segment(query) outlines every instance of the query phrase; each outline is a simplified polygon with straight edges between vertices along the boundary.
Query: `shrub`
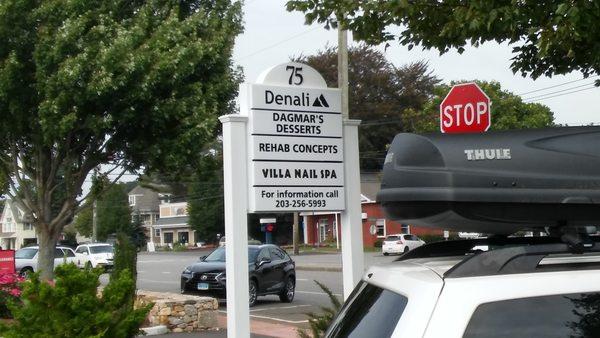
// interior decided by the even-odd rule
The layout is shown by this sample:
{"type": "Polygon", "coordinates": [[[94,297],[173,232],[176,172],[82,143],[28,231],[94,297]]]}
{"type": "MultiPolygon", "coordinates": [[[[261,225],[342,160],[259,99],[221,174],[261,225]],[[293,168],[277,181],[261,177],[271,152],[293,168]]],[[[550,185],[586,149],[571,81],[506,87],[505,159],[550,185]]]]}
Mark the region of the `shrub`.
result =
{"type": "Polygon", "coordinates": [[[100,295],[98,294],[99,278],[101,271],[97,269],[88,269],[80,270],[73,264],[59,265],[55,271],[55,280],[52,284],[41,281],[38,274],[32,274],[30,281],[24,283],[21,296],[23,305],[8,304],[15,320],[12,324],[0,326],[0,335],[6,338],[29,337],[111,337],[122,338],[133,337],[138,334],[139,327],[144,320],[150,308],[146,307],[134,310],[133,301],[130,297],[130,290],[135,287],[135,281],[128,269],[124,270],[111,280],[100,295]]]}
{"type": "MultiPolygon", "coordinates": [[[[310,331],[313,338],[322,337],[334,318],[341,308],[342,304],[332,292],[326,286],[319,282],[315,280],[314,282],[326,293],[332,305],[331,307],[321,307],[323,313],[319,314],[317,313],[307,313],[309,320],[310,331]]],[[[311,335],[307,334],[304,330],[298,329],[298,335],[302,338],[311,338],[311,335]]]]}
{"type": "Polygon", "coordinates": [[[184,243],[175,242],[173,246],[173,251],[179,252],[188,250],[184,243]]]}
{"type": "Polygon", "coordinates": [[[383,244],[383,240],[377,240],[375,241],[373,246],[376,248],[381,248],[383,244]]]}
{"type": "Polygon", "coordinates": [[[18,303],[20,300],[21,288],[20,284],[25,280],[16,274],[2,274],[0,277],[0,318],[12,318],[11,312],[8,307],[8,304],[13,303],[18,303]]]}

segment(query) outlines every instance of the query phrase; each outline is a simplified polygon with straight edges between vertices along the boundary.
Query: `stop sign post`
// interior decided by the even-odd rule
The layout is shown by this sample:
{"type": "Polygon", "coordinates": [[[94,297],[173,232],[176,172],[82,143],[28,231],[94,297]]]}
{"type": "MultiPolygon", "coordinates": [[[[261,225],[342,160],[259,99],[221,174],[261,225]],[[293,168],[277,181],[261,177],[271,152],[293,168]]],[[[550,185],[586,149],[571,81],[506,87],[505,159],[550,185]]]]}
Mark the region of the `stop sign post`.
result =
{"type": "Polygon", "coordinates": [[[453,86],[440,105],[440,129],[442,133],[480,133],[488,130],[491,125],[491,102],[489,98],[476,83],[466,83],[453,86]]]}

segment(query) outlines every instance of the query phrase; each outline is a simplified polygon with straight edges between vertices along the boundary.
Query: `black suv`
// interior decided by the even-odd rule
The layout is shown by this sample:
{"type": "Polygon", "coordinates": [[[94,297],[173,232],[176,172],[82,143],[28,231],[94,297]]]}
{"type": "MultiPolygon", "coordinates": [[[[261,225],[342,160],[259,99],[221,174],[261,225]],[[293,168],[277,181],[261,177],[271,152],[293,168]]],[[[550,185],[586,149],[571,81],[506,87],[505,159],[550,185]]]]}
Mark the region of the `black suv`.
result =
{"type": "MultiPolygon", "coordinates": [[[[294,262],[285,251],[274,245],[265,244],[265,245],[248,245],[249,271],[249,303],[252,307],[256,302],[258,296],[271,295],[279,295],[281,302],[292,302],[295,292],[295,285],[296,279],[294,262]]],[[[194,292],[225,298],[226,294],[226,284],[225,247],[219,247],[207,256],[203,257],[197,262],[187,267],[181,274],[181,293],[194,292]]]]}

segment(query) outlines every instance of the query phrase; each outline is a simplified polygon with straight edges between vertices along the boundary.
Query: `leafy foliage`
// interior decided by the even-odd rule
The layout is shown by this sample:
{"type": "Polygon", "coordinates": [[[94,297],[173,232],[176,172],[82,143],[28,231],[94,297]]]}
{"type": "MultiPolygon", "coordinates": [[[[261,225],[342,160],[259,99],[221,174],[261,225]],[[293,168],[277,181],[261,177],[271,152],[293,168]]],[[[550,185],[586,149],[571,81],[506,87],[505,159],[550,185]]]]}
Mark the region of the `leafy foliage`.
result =
{"type": "MultiPolygon", "coordinates": [[[[331,307],[321,307],[322,313],[308,313],[310,329],[313,338],[322,337],[333,320],[335,316],[341,308],[342,304],[332,292],[323,284],[315,280],[314,282],[326,293],[332,305],[331,307]]],[[[303,330],[298,330],[298,335],[302,338],[312,338],[303,330]]]]}
{"type": "MultiPolygon", "coordinates": [[[[491,117],[492,121],[490,130],[500,130],[534,128],[548,127],[554,125],[554,116],[551,110],[547,106],[537,103],[524,103],[521,97],[505,90],[502,90],[501,85],[497,82],[475,81],[480,87],[490,98],[492,102],[491,111],[491,117]]],[[[403,117],[408,130],[416,132],[430,132],[439,131],[439,107],[442,101],[449,91],[454,82],[449,85],[440,85],[435,88],[435,94],[432,99],[425,104],[422,110],[408,110],[403,117]]]]}
{"type": "MultiPolygon", "coordinates": [[[[426,62],[418,62],[396,67],[388,61],[383,53],[365,45],[360,45],[349,49],[349,101],[350,117],[362,120],[359,132],[359,147],[361,155],[360,165],[361,169],[380,170],[385,156],[386,147],[397,133],[406,130],[401,117],[407,109],[419,110],[423,108],[423,104],[432,96],[434,87],[440,80],[431,73],[426,62]]],[[[314,55],[297,57],[293,61],[302,62],[308,64],[320,72],[330,87],[337,87],[337,48],[330,47],[314,55]]]]}
{"type": "Polygon", "coordinates": [[[54,285],[41,281],[38,273],[32,275],[30,280],[23,284],[22,298],[23,304],[19,306],[14,304],[8,305],[14,316],[14,323],[7,326],[0,326],[0,333],[5,338],[28,337],[133,337],[139,332],[139,327],[145,318],[149,307],[133,310],[133,301],[130,297],[130,289],[135,287],[135,281],[128,270],[121,271],[104,289],[101,296],[98,295],[99,277],[101,271],[88,269],[80,270],[73,264],[59,265],[55,270],[56,276],[54,285]]]}
{"type": "Polygon", "coordinates": [[[586,76],[600,73],[600,46],[597,42],[600,38],[600,2],[594,1],[539,0],[534,2],[509,0],[495,1],[426,0],[368,1],[289,0],[287,4],[288,10],[304,11],[307,23],[325,23],[326,27],[341,25],[354,32],[354,37],[372,44],[396,40],[410,49],[417,45],[437,49],[442,53],[454,48],[461,52],[468,43],[477,46],[489,41],[506,42],[513,45],[512,70],[536,78],[543,75],[565,74],[574,71],[580,71],[586,76]],[[402,27],[399,33],[394,33],[389,29],[395,26],[402,27]]]}
{"type": "MultiPolygon", "coordinates": [[[[193,161],[206,142],[212,140],[219,127],[217,116],[230,110],[240,76],[238,71],[232,67],[231,57],[235,36],[242,31],[241,3],[230,0],[198,1],[130,1],[126,0],[54,1],[5,0],[0,3],[0,109],[4,123],[0,124],[0,176],[10,184],[13,196],[17,187],[32,186],[17,198],[38,230],[41,246],[52,246],[81,203],[81,188],[90,171],[102,164],[133,170],[144,168],[149,171],[175,171],[193,161]]],[[[42,275],[46,280],[52,277],[52,250],[41,250],[42,275]]]]}
{"type": "Polygon", "coordinates": [[[222,170],[222,159],[220,151],[215,153],[205,155],[196,169],[188,189],[188,201],[189,223],[196,232],[196,240],[200,239],[207,242],[217,242],[216,233],[224,233],[224,197],[222,170]]]}
{"type": "MultiPolygon", "coordinates": [[[[119,232],[117,235],[117,240],[115,246],[114,263],[113,272],[111,275],[111,280],[120,275],[122,271],[129,271],[135,277],[137,274],[137,249],[129,235],[123,232],[119,232]]],[[[135,285],[133,285],[132,296],[135,296],[135,285]]]]}
{"type": "Polygon", "coordinates": [[[109,234],[121,232],[125,232],[129,233],[132,226],[132,222],[131,211],[129,207],[128,196],[122,184],[116,184],[110,186],[100,197],[97,202],[97,222],[98,240],[105,241],[109,234]]]}
{"type": "Polygon", "coordinates": [[[21,293],[21,288],[20,284],[25,280],[16,274],[10,274],[6,273],[0,275],[0,318],[8,318],[12,317],[11,313],[7,305],[11,303],[17,304],[20,302],[19,297],[21,293]]]}

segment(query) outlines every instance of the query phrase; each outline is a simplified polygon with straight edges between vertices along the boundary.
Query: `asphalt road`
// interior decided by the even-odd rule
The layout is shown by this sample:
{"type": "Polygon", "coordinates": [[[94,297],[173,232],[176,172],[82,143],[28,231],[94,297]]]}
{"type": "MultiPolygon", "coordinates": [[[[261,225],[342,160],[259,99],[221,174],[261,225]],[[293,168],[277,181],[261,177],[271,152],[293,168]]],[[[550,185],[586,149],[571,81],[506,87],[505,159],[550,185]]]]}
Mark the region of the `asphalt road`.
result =
{"type": "MultiPolygon", "coordinates": [[[[277,296],[271,296],[259,297],[257,303],[250,311],[250,316],[254,318],[303,327],[307,326],[307,312],[319,312],[321,306],[330,306],[331,304],[327,296],[314,282],[314,279],[324,284],[337,296],[341,299],[343,291],[342,282],[342,273],[334,271],[311,271],[297,270],[297,282],[295,300],[291,303],[281,303],[277,296]]],[[[138,258],[138,274],[137,283],[138,289],[145,290],[176,293],[180,291],[179,280],[181,271],[187,266],[197,260],[201,256],[206,255],[209,251],[194,251],[192,252],[181,252],[139,253],[138,258]]],[[[291,257],[300,265],[304,264],[327,266],[331,267],[340,265],[341,259],[339,254],[328,254],[318,255],[311,254],[291,257]]],[[[367,265],[383,263],[393,260],[393,257],[385,257],[378,253],[367,253],[365,259],[367,265]]],[[[220,300],[220,311],[226,314],[226,300],[220,300]]]]}

